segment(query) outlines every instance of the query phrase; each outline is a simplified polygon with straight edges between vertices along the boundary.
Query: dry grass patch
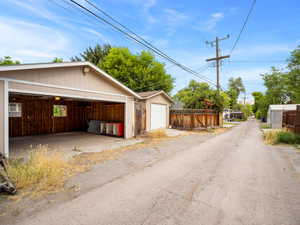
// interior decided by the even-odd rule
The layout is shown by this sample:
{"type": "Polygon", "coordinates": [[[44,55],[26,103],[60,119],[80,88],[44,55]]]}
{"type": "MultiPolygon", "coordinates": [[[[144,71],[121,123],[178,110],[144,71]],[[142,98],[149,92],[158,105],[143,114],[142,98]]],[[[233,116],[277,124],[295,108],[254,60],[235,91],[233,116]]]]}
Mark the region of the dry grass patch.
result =
{"type": "Polygon", "coordinates": [[[281,130],[279,129],[275,129],[277,130],[270,130],[266,131],[263,133],[263,137],[265,141],[265,143],[270,144],[277,144],[278,142],[278,135],[280,131],[281,133],[281,130]]]}
{"type": "Polygon", "coordinates": [[[230,129],[231,129],[231,127],[227,128],[228,127],[224,128],[210,128],[198,130],[194,130],[190,131],[192,133],[201,135],[214,134],[220,134],[225,132],[230,129]]]}
{"type": "Polygon", "coordinates": [[[34,196],[40,196],[44,194],[56,192],[62,190],[67,179],[80,172],[83,172],[89,169],[94,165],[98,163],[102,163],[109,160],[115,160],[122,156],[122,154],[128,151],[141,149],[155,145],[168,137],[164,129],[160,129],[148,133],[144,141],[139,143],[114,149],[109,149],[101,152],[91,153],[82,153],[73,157],[72,159],[67,160],[63,153],[58,151],[50,150],[45,146],[40,146],[30,152],[29,159],[25,161],[16,159],[11,161],[10,162],[8,170],[10,178],[16,186],[19,192],[15,199],[19,199],[27,195],[34,196]]]}
{"type": "Polygon", "coordinates": [[[147,137],[149,138],[156,139],[168,138],[168,136],[165,129],[156,129],[158,130],[154,130],[147,133],[147,137]]]}
{"type": "Polygon", "coordinates": [[[216,134],[224,133],[226,131],[230,129],[231,128],[216,128],[215,130],[214,128],[212,132],[216,134]]]}
{"type": "Polygon", "coordinates": [[[24,193],[30,193],[30,195],[39,195],[43,193],[51,193],[63,188],[64,182],[70,177],[76,173],[85,169],[84,166],[75,164],[66,160],[62,152],[56,151],[50,151],[46,146],[40,146],[30,152],[29,159],[23,162],[22,160],[14,160],[10,162],[8,168],[8,172],[9,176],[13,182],[16,186],[18,191],[22,191],[24,193]]]}

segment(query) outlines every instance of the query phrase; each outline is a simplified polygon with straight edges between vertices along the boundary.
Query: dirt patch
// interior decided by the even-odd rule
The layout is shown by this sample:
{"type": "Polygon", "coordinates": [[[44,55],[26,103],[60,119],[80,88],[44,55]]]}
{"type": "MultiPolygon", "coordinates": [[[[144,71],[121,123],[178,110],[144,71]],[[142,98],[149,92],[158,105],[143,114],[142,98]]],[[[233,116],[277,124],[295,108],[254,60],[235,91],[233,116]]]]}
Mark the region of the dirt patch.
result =
{"type": "Polygon", "coordinates": [[[221,128],[210,128],[199,130],[186,131],[188,132],[188,133],[201,135],[214,134],[219,134],[223,133],[232,128],[234,127],[223,127],[221,128]]]}

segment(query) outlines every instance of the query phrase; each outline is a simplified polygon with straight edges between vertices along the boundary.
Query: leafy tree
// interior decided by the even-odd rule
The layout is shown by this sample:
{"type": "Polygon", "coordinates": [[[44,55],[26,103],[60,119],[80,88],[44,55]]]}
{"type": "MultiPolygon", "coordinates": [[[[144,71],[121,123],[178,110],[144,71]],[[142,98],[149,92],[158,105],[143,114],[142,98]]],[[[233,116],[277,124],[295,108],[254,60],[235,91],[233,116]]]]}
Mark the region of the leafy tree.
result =
{"type": "Polygon", "coordinates": [[[2,57],[4,58],[0,58],[0,65],[7,65],[20,64],[20,61],[16,60],[15,61],[11,58],[13,57],[7,56],[2,57]]]}
{"type": "Polygon", "coordinates": [[[229,89],[227,92],[227,94],[229,98],[229,107],[230,109],[234,109],[236,107],[238,98],[238,94],[237,90],[233,89],[229,89]]]}
{"type": "Polygon", "coordinates": [[[286,76],[286,87],[289,92],[290,92],[289,96],[292,103],[300,103],[300,68],[298,69],[292,69],[286,76]]]}
{"type": "Polygon", "coordinates": [[[100,67],[105,71],[124,84],[128,87],[137,92],[159,90],[163,90],[168,93],[173,89],[173,85],[174,79],[168,74],[166,72],[163,64],[155,60],[154,56],[150,53],[146,51],[142,51],[141,53],[136,55],[131,53],[128,48],[115,47],[110,49],[108,55],[104,57],[100,67]]]}
{"type": "Polygon", "coordinates": [[[229,107],[232,109],[237,109],[238,105],[237,107],[238,102],[238,98],[241,92],[244,92],[245,94],[245,88],[243,84],[242,80],[239,76],[238,78],[230,78],[228,84],[228,89],[227,93],[230,99],[230,102],[229,107]]]}
{"type": "Polygon", "coordinates": [[[253,92],[252,95],[254,99],[254,103],[252,107],[252,110],[254,114],[259,110],[259,106],[258,105],[260,100],[263,96],[263,93],[261,92],[253,92]]]}
{"type": "Polygon", "coordinates": [[[292,70],[293,69],[294,69],[298,67],[299,69],[300,61],[300,45],[298,46],[297,47],[297,48],[291,52],[291,55],[289,59],[288,58],[289,65],[288,63],[288,68],[292,70]]]}
{"type": "Polygon", "coordinates": [[[270,104],[283,104],[287,103],[290,99],[289,97],[290,93],[287,91],[286,82],[286,74],[279,70],[274,67],[271,67],[271,71],[270,73],[262,74],[262,77],[264,81],[264,85],[267,87],[266,95],[269,98],[270,104]]]}
{"type": "Polygon", "coordinates": [[[300,45],[293,51],[292,52],[290,58],[288,59],[289,65],[288,63],[288,68],[290,71],[286,76],[286,81],[287,89],[289,90],[290,94],[291,102],[296,103],[300,103],[300,45]]]}
{"type": "Polygon", "coordinates": [[[250,104],[240,104],[240,111],[243,112],[244,116],[244,119],[247,119],[250,115],[251,117],[252,111],[252,105],[250,104]]]}
{"type": "Polygon", "coordinates": [[[247,120],[246,119],[252,114],[252,105],[250,104],[242,104],[238,103],[237,105],[236,103],[234,110],[239,111],[241,111],[243,114],[243,119],[247,120]]]}
{"type": "Polygon", "coordinates": [[[199,109],[203,109],[208,108],[208,107],[206,103],[209,100],[212,104],[213,109],[219,110],[221,111],[222,110],[229,105],[229,99],[228,95],[224,92],[221,92],[219,96],[217,92],[217,91],[213,89],[206,83],[202,82],[198,82],[194,80],[191,80],[188,86],[179,91],[178,92],[174,97],[174,98],[179,100],[180,101],[184,104],[184,108],[199,109]]]}
{"type": "Polygon", "coordinates": [[[96,46],[92,47],[88,47],[84,52],[79,55],[81,56],[76,56],[71,58],[71,61],[88,61],[100,67],[106,55],[107,56],[109,54],[111,47],[109,44],[106,44],[102,46],[98,44],[96,46]]]}
{"type": "Polygon", "coordinates": [[[242,81],[241,77],[239,77],[235,79],[234,78],[230,78],[229,80],[228,89],[231,90],[235,90],[237,94],[237,98],[238,98],[241,92],[245,93],[245,88],[242,81]]]}
{"type": "Polygon", "coordinates": [[[55,57],[52,62],[55,63],[62,63],[63,62],[63,58],[61,58],[55,57]]]}
{"type": "Polygon", "coordinates": [[[265,95],[261,92],[253,92],[252,95],[254,98],[254,104],[252,108],[252,110],[258,120],[259,119],[267,118],[267,114],[269,105],[274,103],[271,103],[272,99],[271,99],[270,95],[265,95]]]}

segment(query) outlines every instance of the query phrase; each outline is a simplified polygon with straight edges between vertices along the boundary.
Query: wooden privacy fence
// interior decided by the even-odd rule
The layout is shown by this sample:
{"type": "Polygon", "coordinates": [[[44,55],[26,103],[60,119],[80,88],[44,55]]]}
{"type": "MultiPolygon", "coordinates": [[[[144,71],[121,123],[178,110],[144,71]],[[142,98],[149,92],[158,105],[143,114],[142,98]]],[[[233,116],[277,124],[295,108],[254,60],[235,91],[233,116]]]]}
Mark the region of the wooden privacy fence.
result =
{"type": "Polygon", "coordinates": [[[182,110],[170,110],[170,124],[172,128],[187,129],[195,129],[200,128],[215,127],[220,125],[220,122],[219,113],[213,110],[191,109],[184,109],[182,110]]]}
{"type": "Polygon", "coordinates": [[[283,113],[282,126],[296,133],[300,134],[300,105],[298,105],[297,108],[297,110],[285,111],[283,113]]]}

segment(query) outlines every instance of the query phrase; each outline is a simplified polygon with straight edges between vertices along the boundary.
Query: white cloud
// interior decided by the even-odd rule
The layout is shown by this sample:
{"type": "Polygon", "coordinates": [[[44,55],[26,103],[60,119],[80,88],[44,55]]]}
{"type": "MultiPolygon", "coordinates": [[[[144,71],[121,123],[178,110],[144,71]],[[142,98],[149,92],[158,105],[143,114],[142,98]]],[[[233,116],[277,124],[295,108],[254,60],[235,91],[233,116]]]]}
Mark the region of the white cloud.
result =
{"type": "Polygon", "coordinates": [[[102,42],[111,44],[111,43],[110,39],[106,37],[106,36],[101,33],[90,28],[83,28],[83,31],[88,32],[90,34],[97,36],[102,42]]]}
{"type": "Polygon", "coordinates": [[[36,15],[42,18],[43,18],[56,22],[62,22],[61,19],[61,18],[54,14],[43,6],[45,5],[41,4],[41,1],[33,0],[28,0],[24,1],[18,0],[7,0],[11,3],[16,5],[17,6],[27,10],[36,15]]]}
{"type": "Polygon", "coordinates": [[[176,10],[172,9],[165,9],[164,12],[165,14],[164,23],[166,26],[167,35],[170,36],[174,34],[179,26],[181,26],[185,23],[188,18],[189,17],[185,14],[176,10]]]}
{"type": "Polygon", "coordinates": [[[155,1],[157,0],[145,0],[143,1],[144,3],[144,7],[147,8],[151,8],[155,6],[157,2],[155,1]]]}
{"type": "Polygon", "coordinates": [[[188,18],[185,14],[173,9],[165,9],[164,12],[166,13],[167,23],[174,25],[178,23],[178,22],[180,23],[188,18]]]}
{"type": "Polygon", "coordinates": [[[42,61],[52,60],[55,56],[63,56],[66,50],[70,49],[69,40],[64,34],[57,30],[46,27],[38,24],[26,22],[19,20],[4,17],[0,17],[0,33],[4,34],[6,35],[0,35],[0,46],[1,44],[0,55],[3,56],[7,55],[19,59],[23,62],[42,61]]]}
{"type": "Polygon", "coordinates": [[[217,25],[217,23],[221,21],[224,17],[224,13],[219,12],[211,14],[209,19],[200,24],[197,28],[198,29],[202,31],[210,31],[214,30],[217,25]]]}
{"type": "Polygon", "coordinates": [[[223,18],[224,16],[224,14],[222,13],[215,13],[211,15],[212,19],[218,20],[223,18]]]}
{"type": "MultiPolygon", "coordinates": [[[[29,0],[24,1],[22,0],[6,0],[8,1],[16,6],[25,10],[33,15],[38,17],[42,19],[48,20],[50,22],[60,26],[66,27],[66,28],[75,30],[77,29],[74,23],[85,26],[91,24],[90,20],[88,19],[83,20],[83,19],[78,20],[73,17],[74,13],[78,13],[77,10],[69,6],[66,2],[62,1],[50,0],[52,1],[29,0]],[[62,10],[62,9],[66,10],[63,12],[68,15],[61,16],[54,12],[58,9],[62,10]],[[53,9],[54,10],[50,10],[50,8],[53,9]]],[[[83,0],[75,0],[79,3],[87,7],[87,8],[92,7],[83,0]]]]}

